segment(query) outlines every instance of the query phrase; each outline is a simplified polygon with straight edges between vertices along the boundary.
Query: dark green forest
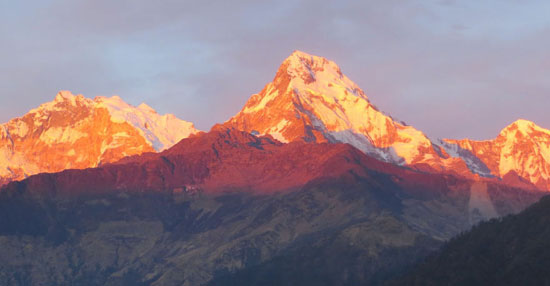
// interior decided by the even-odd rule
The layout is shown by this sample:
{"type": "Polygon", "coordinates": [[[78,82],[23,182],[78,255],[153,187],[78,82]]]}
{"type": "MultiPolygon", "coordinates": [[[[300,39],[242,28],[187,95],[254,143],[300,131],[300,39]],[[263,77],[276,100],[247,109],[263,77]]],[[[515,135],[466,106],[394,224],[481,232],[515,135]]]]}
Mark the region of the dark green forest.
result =
{"type": "Polygon", "coordinates": [[[550,285],[550,197],[548,195],[518,215],[510,215],[478,224],[469,231],[460,234],[449,241],[436,253],[428,257],[425,262],[418,265],[407,275],[388,284],[391,285],[550,285]]]}

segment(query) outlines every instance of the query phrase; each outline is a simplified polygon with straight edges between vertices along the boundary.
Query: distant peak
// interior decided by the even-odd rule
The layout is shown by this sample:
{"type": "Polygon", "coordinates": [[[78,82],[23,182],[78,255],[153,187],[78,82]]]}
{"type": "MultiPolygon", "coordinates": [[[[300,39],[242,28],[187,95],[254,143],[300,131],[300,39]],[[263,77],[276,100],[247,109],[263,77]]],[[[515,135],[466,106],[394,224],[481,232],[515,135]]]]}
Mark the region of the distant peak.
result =
{"type": "Polygon", "coordinates": [[[531,129],[536,125],[531,121],[523,119],[518,119],[506,127],[505,128],[504,130],[509,130],[513,129],[522,130],[527,130],[531,129]]]}
{"type": "Polygon", "coordinates": [[[98,96],[93,99],[97,103],[106,105],[111,106],[115,106],[119,108],[127,108],[131,106],[123,100],[120,96],[116,95],[114,95],[110,97],[102,96],[98,96]]]}
{"type": "Polygon", "coordinates": [[[338,65],[334,62],[322,57],[306,53],[302,51],[296,50],[284,60],[280,67],[276,77],[280,79],[288,78],[288,80],[297,79],[306,84],[310,84],[315,82],[321,78],[325,81],[333,81],[341,79],[344,77],[338,65]],[[323,74],[322,77],[318,75],[323,74]]]}
{"type": "Polygon", "coordinates": [[[156,113],[156,110],[154,109],[150,106],[145,103],[141,103],[138,107],[138,109],[151,113],[156,113]]]}
{"type": "Polygon", "coordinates": [[[121,97],[117,95],[114,95],[109,98],[107,98],[113,101],[124,102],[124,101],[121,97]]]}
{"type": "Polygon", "coordinates": [[[299,50],[294,50],[289,57],[290,58],[313,58],[313,57],[317,58],[321,58],[321,57],[310,54],[299,50]]]}
{"type": "MultiPolygon", "coordinates": [[[[272,82],[267,85],[263,91],[251,97],[242,110],[243,113],[254,113],[269,109],[270,105],[277,105],[277,103],[288,106],[288,100],[296,96],[300,97],[306,102],[311,103],[312,96],[319,96],[323,97],[325,102],[329,102],[335,104],[346,99],[350,102],[354,101],[356,96],[366,100],[365,105],[369,105],[368,98],[360,88],[352,81],[343,74],[336,63],[325,58],[313,55],[300,51],[296,50],[282,62],[272,82]]],[[[334,108],[332,105],[329,109],[334,108]]],[[[276,124],[284,124],[280,122],[276,124]]]]}
{"type": "Polygon", "coordinates": [[[539,126],[533,122],[528,120],[522,119],[518,119],[506,127],[501,131],[501,134],[512,132],[516,132],[526,133],[526,134],[534,131],[538,131],[550,134],[550,130],[545,129],[539,126]]]}
{"type": "Polygon", "coordinates": [[[58,103],[68,103],[71,105],[76,106],[77,102],[81,102],[86,99],[85,98],[82,94],[75,95],[69,91],[63,90],[57,93],[55,97],[53,102],[52,102],[54,105],[58,103]]]}
{"type": "Polygon", "coordinates": [[[310,56],[312,55],[305,52],[299,50],[295,50],[291,53],[291,57],[293,55],[303,55],[310,56]]]}
{"type": "Polygon", "coordinates": [[[522,128],[531,127],[535,126],[535,123],[531,121],[524,119],[519,119],[515,121],[510,125],[514,125],[522,128]]]}
{"type": "Polygon", "coordinates": [[[291,69],[300,69],[305,67],[310,70],[312,69],[319,68],[319,69],[327,66],[336,70],[340,70],[337,64],[323,57],[310,54],[297,50],[296,50],[284,61],[289,63],[288,68],[291,69]]]}
{"type": "Polygon", "coordinates": [[[74,96],[70,91],[62,90],[63,91],[59,91],[55,97],[55,101],[60,101],[71,100],[75,98],[75,94],[74,96]]]}

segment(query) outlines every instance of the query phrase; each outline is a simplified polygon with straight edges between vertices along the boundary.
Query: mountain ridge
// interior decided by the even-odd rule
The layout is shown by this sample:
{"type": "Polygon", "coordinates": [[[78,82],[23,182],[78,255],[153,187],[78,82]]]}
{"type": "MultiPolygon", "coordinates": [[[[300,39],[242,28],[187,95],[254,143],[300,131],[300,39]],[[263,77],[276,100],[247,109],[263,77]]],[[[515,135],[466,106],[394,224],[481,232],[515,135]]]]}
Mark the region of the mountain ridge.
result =
{"type": "MultiPolygon", "coordinates": [[[[421,131],[394,119],[377,108],[357,85],[344,75],[337,64],[327,59],[295,50],[280,66],[273,80],[264,87],[258,94],[254,94],[244,106],[241,111],[223,124],[239,129],[260,134],[269,134],[283,142],[297,141],[314,142],[348,143],[368,154],[384,161],[424,171],[439,173],[449,173],[472,178],[479,177],[496,178],[515,185],[525,187],[534,186],[542,190],[550,190],[549,177],[550,163],[543,158],[538,160],[538,168],[545,170],[536,174],[527,170],[528,166],[510,168],[514,173],[495,172],[490,161],[484,158],[459,140],[444,139],[432,140],[421,131]]],[[[542,152],[547,155],[546,146],[539,145],[519,157],[526,157],[542,152]]],[[[545,140],[550,141],[550,131],[546,130],[542,133],[545,140]]],[[[526,120],[518,120],[522,125],[530,126],[534,124],[526,120]]]]}
{"type": "Polygon", "coordinates": [[[502,129],[496,138],[487,140],[479,141],[467,139],[457,140],[446,139],[445,141],[456,145],[475,154],[488,168],[493,176],[502,178],[511,183],[514,177],[517,180],[522,178],[532,183],[537,187],[541,189],[550,190],[550,130],[545,129],[535,124],[534,122],[523,119],[519,119],[502,129]]]}
{"type": "MultiPolygon", "coordinates": [[[[519,120],[504,128],[497,138],[483,141],[443,139],[433,140],[421,131],[394,118],[378,109],[358,86],[346,76],[334,61],[295,50],[280,66],[272,82],[268,83],[258,94],[253,95],[236,115],[226,121],[223,125],[259,135],[269,135],[283,143],[298,141],[317,143],[348,143],[370,156],[386,162],[426,172],[452,174],[472,179],[498,180],[522,188],[537,188],[541,190],[550,190],[550,152],[550,131],[524,119],[519,120]],[[519,140],[515,137],[524,134],[519,140]]],[[[44,103],[23,116],[3,124],[0,129],[0,184],[41,172],[52,172],[73,168],[85,168],[116,161],[124,157],[149,152],[159,152],[175,144],[181,139],[198,132],[191,123],[180,120],[171,114],[161,115],[145,103],[135,107],[126,103],[118,96],[90,99],[61,90],[52,102],[44,103]],[[81,139],[92,136],[100,139],[81,139]],[[105,134],[105,128],[112,128],[105,134]]]]}

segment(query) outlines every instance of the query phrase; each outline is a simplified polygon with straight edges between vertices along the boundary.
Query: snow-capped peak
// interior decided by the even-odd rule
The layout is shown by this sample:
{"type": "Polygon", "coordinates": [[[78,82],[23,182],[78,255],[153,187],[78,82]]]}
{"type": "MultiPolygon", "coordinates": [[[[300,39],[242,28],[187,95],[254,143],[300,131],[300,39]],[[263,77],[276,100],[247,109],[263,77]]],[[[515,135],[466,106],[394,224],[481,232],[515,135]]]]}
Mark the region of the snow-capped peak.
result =
{"type": "Polygon", "coordinates": [[[170,114],[160,115],[152,108],[145,104],[135,107],[123,101],[119,96],[107,97],[86,98],[82,95],[75,95],[69,91],[60,91],[53,100],[31,110],[25,115],[0,125],[0,185],[8,180],[19,179],[40,172],[54,172],[69,168],[84,168],[97,166],[98,164],[115,161],[125,156],[140,154],[146,152],[160,151],[169,148],[182,139],[197,132],[192,123],[181,120],[170,114]]]}
{"type": "Polygon", "coordinates": [[[321,142],[325,141],[350,143],[361,150],[385,160],[400,164],[416,163],[426,158],[433,158],[438,156],[432,147],[431,141],[420,131],[395,121],[372,105],[363,91],[343,73],[335,62],[299,51],[295,51],[282,63],[273,81],[265,86],[261,92],[251,97],[241,112],[231,119],[228,124],[234,124],[238,128],[251,132],[256,131],[261,134],[269,134],[283,142],[298,140],[321,142]]]}
{"type": "Polygon", "coordinates": [[[140,103],[142,104],[138,105],[138,109],[143,110],[145,112],[152,113],[156,113],[156,110],[154,109],[150,106],[145,103],[140,103]]]}
{"type": "Polygon", "coordinates": [[[83,100],[84,98],[82,94],[75,95],[69,91],[63,90],[58,92],[54,99],[53,104],[62,103],[68,103],[74,106],[75,106],[77,101],[83,100]]]}
{"type": "Polygon", "coordinates": [[[550,131],[541,127],[537,125],[533,122],[528,120],[523,119],[519,119],[517,120],[506,127],[499,133],[502,135],[504,135],[517,132],[521,132],[521,133],[526,135],[530,134],[534,132],[538,132],[545,133],[550,135],[550,131]]]}
{"type": "Polygon", "coordinates": [[[243,130],[261,134],[269,134],[283,142],[302,140],[310,142],[339,142],[348,143],[369,154],[386,161],[433,171],[447,171],[469,176],[473,173],[486,177],[502,177],[512,171],[543,188],[550,189],[550,131],[540,127],[527,120],[520,119],[506,127],[495,140],[480,141],[464,140],[445,140],[435,144],[421,131],[397,121],[377,109],[358,86],[342,73],[341,69],[332,61],[300,51],[295,51],[284,60],[272,82],[267,84],[261,92],[252,96],[241,111],[226,123],[243,130]]]}
{"type": "Polygon", "coordinates": [[[339,66],[334,62],[322,57],[311,55],[301,51],[295,51],[281,64],[280,71],[276,74],[280,75],[285,72],[290,78],[289,88],[298,89],[298,90],[307,89],[318,91],[318,93],[332,101],[340,99],[344,96],[357,96],[367,100],[366,96],[360,88],[352,81],[343,74],[339,66]]]}
{"type": "Polygon", "coordinates": [[[97,107],[103,107],[107,109],[111,116],[111,120],[118,123],[125,122],[135,127],[153,147],[155,150],[160,151],[167,149],[182,139],[197,132],[192,123],[181,120],[170,114],[160,115],[151,107],[144,103],[140,104],[137,108],[123,101],[119,96],[105,97],[99,96],[94,99],[97,107]]]}
{"type": "Polygon", "coordinates": [[[485,164],[493,175],[502,178],[508,174],[512,173],[520,177],[529,181],[540,188],[550,190],[550,131],[537,125],[533,122],[523,119],[519,119],[501,130],[500,134],[493,140],[477,141],[467,139],[461,140],[446,140],[447,143],[454,144],[476,156],[481,161],[485,164]]]}
{"type": "Polygon", "coordinates": [[[74,96],[70,91],[63,90],[58,92],[54,100],[55,101],[60,101],[71,100],[75,98],[75,94],[74,96]]]}
{"type": "Polygon", "coordinates": [[[328,60],[325,58],[308,54],[301,51],[295,51],[284,61],[282,66],[286,68],[287,73],[292,76],[306,76],[304,77],[312,76],[306,80],[311,81],[316,81],[315,75],[319,73],[325,73],[333,78],[339,78],[344,77],[338,65],[332,61],[328,60]]]}
{"type": "Polygon", "coordinates": [[[283,63],[288,62],[289,64],[287,68],[289,71],[298,70],[302,69],[304,67],[312,70],[320,68],[326,68],[331,69],[335,72],[340,76],[342,76],[342,73],[338,65],[334,62],[323,57],[318,56],[306,53],[306,52],[295,50],[285,59],[283,63]]]}

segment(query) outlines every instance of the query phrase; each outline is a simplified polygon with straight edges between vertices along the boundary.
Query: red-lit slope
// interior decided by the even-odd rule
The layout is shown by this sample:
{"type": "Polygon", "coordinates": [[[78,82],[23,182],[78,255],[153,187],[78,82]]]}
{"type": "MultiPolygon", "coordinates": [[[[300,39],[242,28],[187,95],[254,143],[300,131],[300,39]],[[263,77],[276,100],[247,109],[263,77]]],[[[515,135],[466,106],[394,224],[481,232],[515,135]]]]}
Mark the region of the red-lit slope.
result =
{"type": "Polygon", "coordinates": [[[118,162],[97,168],[78,170],[68,170],[58,173],[34,175],[20,182],[11,182],[1,190],[2,196],[10,196],[16,193],[34,196],[79,196],[89,194],[101,194],[149,192],[221,194],[225,192],[236,192],[263,195],[291,192],[326,186],[337,186],[336,190],[349,187],[365,186],[378,191],[380,196],[394,197],[397,204],[403,203],[406,210],[404,216],[420,229],[426,228],[426,222],[419,218],[424,217],[426,209],[444,215],[466,216],[472,223],[485,219],[518,211],[536,200],[541,194],[500,184],[497,180],[486,179],[475,181],[451,175],[427,173],[398,166],[371,158],[349,144],[292,142],[285,145],[268,136],[258,137],[245,132],[216,125],[209,133],[201,133],[183,140],[171,148],[161,153],[149,153],[125,158],[118,162]],[[453,213],[457,205],[460,213],[448,214],[453,213]]]}
{"type": "MultiPolygon", "coordinates": [[[[269,137],[257,137],[245,132],[216,125],[211,132],[199,134],[183,140],[171,148],[161,153],[148,153],[138,156],[127,157],[118,162],[97,168],[81,170],[67,170],[59,173],[34,175],[21,182],[10,183],[7,188],[24,188],[36,193],[45,192],[59,192],[65,194],[88,192],[137,191],[162,191],[175,192],[199,190],[207,192],[217,192],[237,190],[258,193],[286,192],[298,189],[308,183],[319,179],[357,177],[368,179],[375,173],[382,173],[396,176],[395,181],[414,192],[437,193],[446,190],[446,181],[448,176],[428,174],[407,169],[374,159],[348,144],[308,144],[303,142],[281,143],[269,137]]],[[[375,184],[377,178],[371,178],[375,184]]]]}
{"type": "Polygon", "coordinates": [[[318,178],[338,177],[351,172],[361,176],[368,176],[367,169],[391,172],[399,172],[401,168],[370,158],[348,144],[306,144],[302,142],[283,144],[269,137],[257,137],[244,132],[218,126],[208,133],[203,133],[183,140],[171,148],[161,153],[147,153],[140,156],[128,157],[114,164],[109,164],[99,168],[80,170],[67,170],[60,173],[35,175],[21,182],[11,183],[7,188],[22,187],[37,192],[59,192],[68,194],[82,192],[139,191],[165,191],[174,192],[200,190],[208,192],[215,192],[236,190],[260,193],[269,193],[277,191],[290,191],[318,178]]]}

